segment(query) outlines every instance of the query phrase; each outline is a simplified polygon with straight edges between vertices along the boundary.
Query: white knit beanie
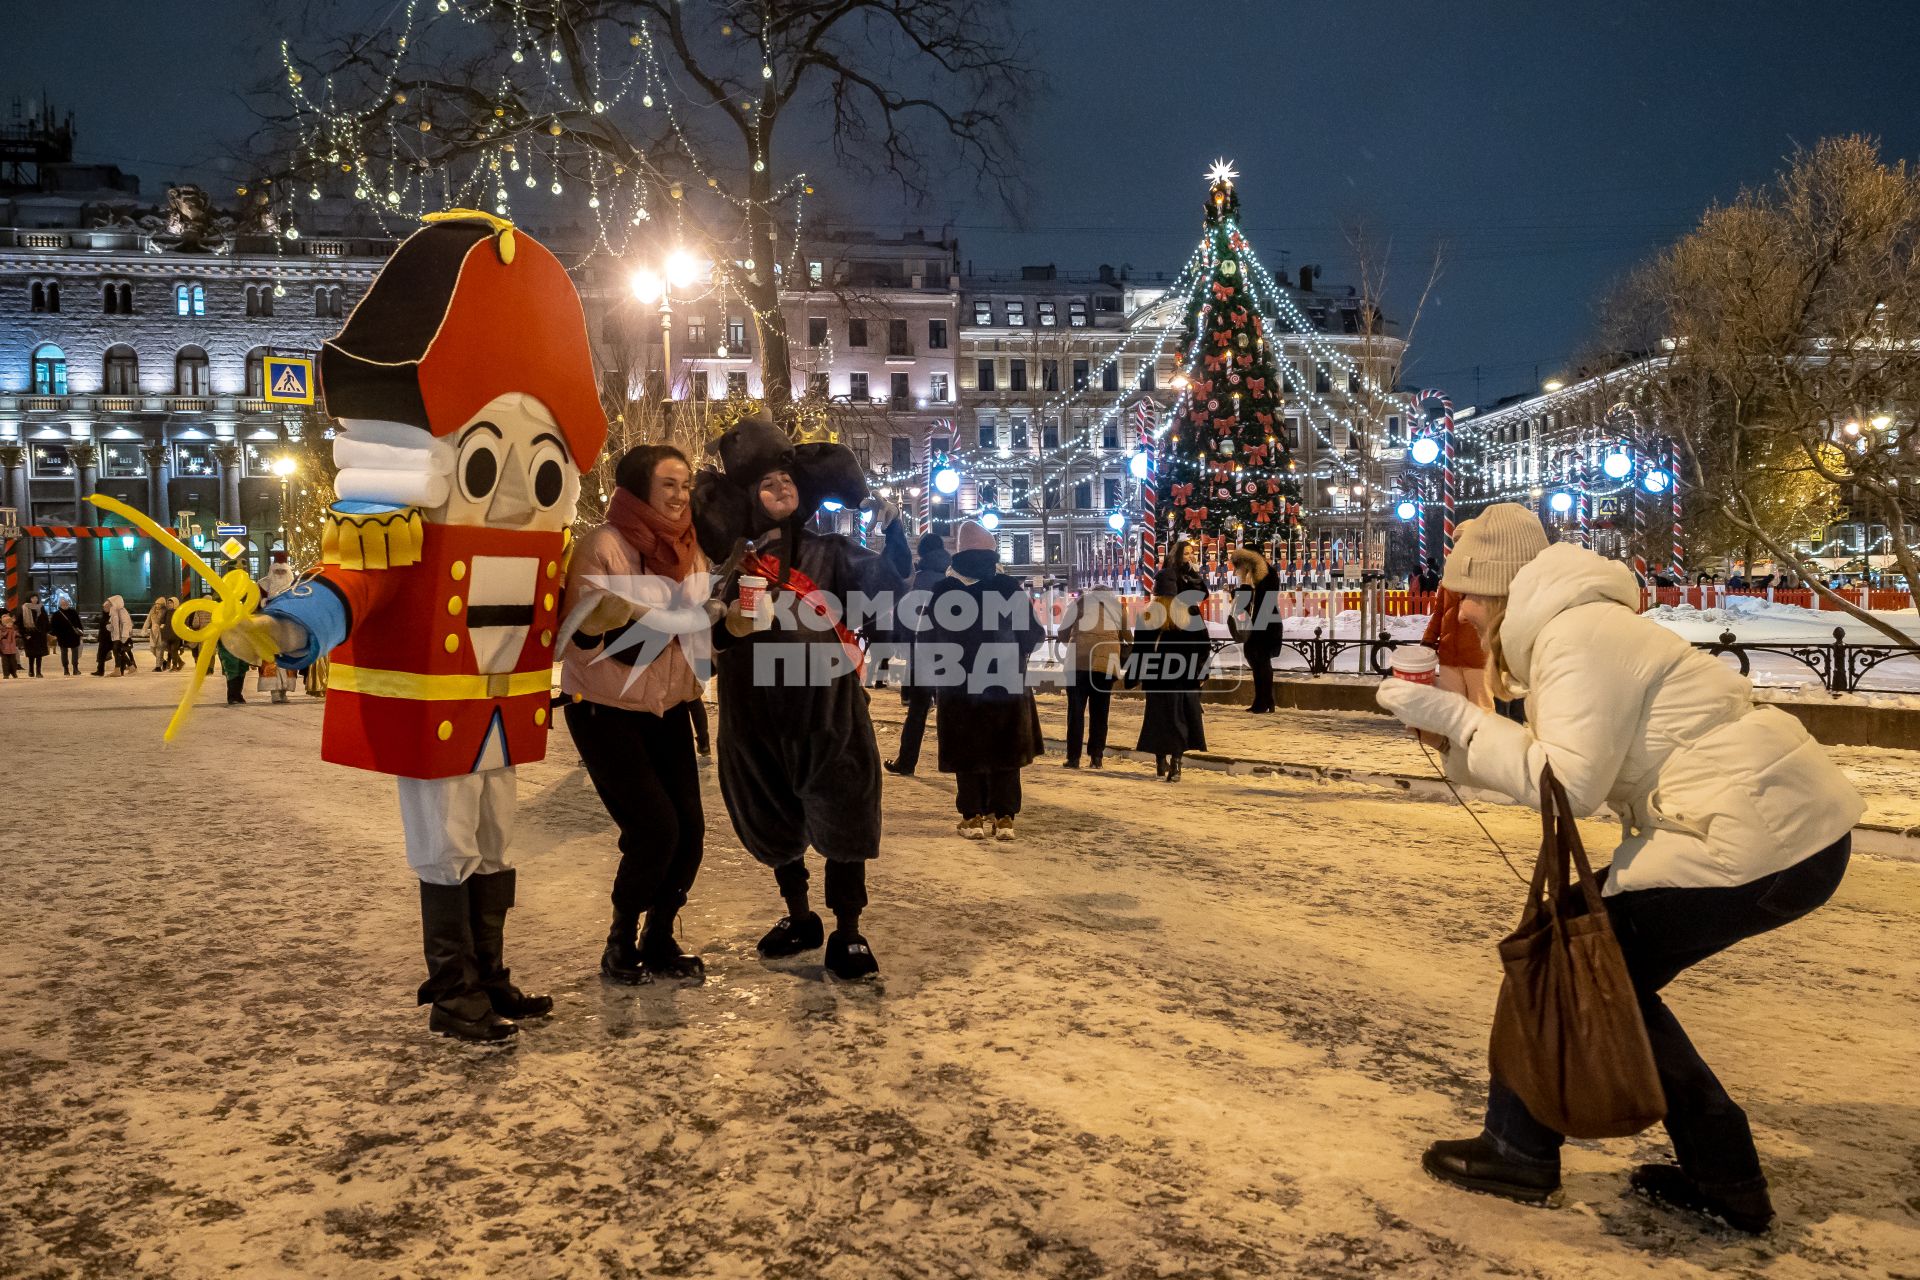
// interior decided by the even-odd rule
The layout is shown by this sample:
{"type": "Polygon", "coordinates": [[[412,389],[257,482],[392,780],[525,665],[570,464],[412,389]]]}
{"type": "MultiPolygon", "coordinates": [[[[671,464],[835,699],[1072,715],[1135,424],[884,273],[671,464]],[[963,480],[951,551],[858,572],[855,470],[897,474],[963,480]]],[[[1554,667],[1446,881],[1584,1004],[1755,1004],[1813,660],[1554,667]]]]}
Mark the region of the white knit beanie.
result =
{"type": "Polygon", "coordinates": [[[1508,596],[1513,577],[1548,545],[1547,534],[1537,515],[1526,507],[1508,502],[1487,507],[1479,516],[1464,522],[1456,529],[1454,550],[1446,559],[1441,586],[1458,594],[1500,597],[1508,596]]]}

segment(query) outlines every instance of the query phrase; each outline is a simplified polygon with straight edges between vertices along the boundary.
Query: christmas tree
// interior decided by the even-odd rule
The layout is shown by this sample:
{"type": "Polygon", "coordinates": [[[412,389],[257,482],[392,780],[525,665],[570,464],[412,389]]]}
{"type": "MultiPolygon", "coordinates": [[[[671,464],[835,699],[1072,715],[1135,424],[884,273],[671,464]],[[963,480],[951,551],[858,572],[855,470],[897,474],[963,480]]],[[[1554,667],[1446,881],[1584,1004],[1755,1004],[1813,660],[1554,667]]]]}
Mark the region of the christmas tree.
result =
{"type": "Polygon", "coordinates": [[[1239,204],[1232,166],[1222,160],[1213,166],[1195,289],[1188,302],[1184,388],[1159,449],[1159,522],[1167,542],[1183,537],[1200,537],[1265,549],[1286,526],[1298,494],[1285,435],[1279,425],[1286,384],[1249,282],[1251,250],[1239,226],[1239,204]]]}

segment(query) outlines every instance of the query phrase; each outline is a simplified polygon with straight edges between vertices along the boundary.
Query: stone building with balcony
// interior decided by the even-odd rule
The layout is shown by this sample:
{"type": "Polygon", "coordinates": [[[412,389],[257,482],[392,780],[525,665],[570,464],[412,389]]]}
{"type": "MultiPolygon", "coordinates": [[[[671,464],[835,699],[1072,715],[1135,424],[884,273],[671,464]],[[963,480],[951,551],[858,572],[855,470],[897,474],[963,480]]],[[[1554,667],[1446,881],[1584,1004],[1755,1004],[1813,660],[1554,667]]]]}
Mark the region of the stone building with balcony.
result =
{"type": "MultiPolygon", "coordinates": [[[[392,246],[384,241],[246,233],[210,213],[197,190],[176,188],[162,211],[144,214],[129,179],[109,188],[73,189],[47,174],[32,190],[0,193],[0,506],[15,508],[20,524],[106,524],[83,496],[96,490],[124,500],[172,526],[183,512],[210,534],[215,523],[245,524],[255,560],[274,543],[281,487],[269,464],[302,427],[303,410],[263,399],[262,360],[267,355],[313,355],[369,286],[392,246]]],[[[128,549],[115,540],[39,538],[22,541],[26,572],[37,587],[72,590],[83,609],[114,592],[140,603],[160,592],[172,574],[144,539],[128,549]]]]}

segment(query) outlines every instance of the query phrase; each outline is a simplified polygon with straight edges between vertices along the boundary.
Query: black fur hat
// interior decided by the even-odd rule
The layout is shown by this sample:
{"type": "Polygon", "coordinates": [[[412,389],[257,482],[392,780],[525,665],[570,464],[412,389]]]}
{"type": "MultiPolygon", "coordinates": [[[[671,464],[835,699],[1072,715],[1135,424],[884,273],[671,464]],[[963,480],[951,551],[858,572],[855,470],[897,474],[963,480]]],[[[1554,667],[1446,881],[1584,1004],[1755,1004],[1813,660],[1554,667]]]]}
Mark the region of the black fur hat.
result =
{"type": "Polygon", "coordinates": [[[754,496],[761,479],[773,470],[786,470],[792,477],[799,494],[798,520],[810,519],[824,501],[835,500],[852,508],[867,500],[868,487],[856,456],[843,445],[824,443],[795,444],[763,413],[740,420],[710,446],[719,459],[720,469],[704,468],[696,478],[692,504],[697,537],[705,553],[717,562],[727,558],[737,540],[756,538],[773,526],[754,496]]]}

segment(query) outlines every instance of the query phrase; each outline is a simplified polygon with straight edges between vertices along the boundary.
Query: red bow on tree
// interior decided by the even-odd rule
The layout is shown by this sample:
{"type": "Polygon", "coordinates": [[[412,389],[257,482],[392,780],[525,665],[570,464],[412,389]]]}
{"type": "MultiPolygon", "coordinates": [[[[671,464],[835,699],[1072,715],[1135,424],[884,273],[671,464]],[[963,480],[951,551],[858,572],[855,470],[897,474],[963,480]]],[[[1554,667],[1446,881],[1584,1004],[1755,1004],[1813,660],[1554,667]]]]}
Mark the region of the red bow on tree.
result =
{"type": "Polygon", "coordinates": [[[1196,405],[1189,412],[1190,420],[1196,423],[1201,423],[1206,421],[1209,413],[1203,405],[1196,405]]]}
{"type": "Polygon", "coordinates": [[[1243,368],[1250,367],[1253,362],[1253,358],[1251,354],[1243,354],[1236,357],[1238,365],[1243,368]]]}
{"type": "Polygon", "coordinates": [[[1273,415],[1269,412],[1256,410],[1254,415],[1256,420],[1262,428],[1270,430],[1274,422],[1273,415]]]}
{"type": "Polygon", "coordinates": [[[1252,446],[1247,450],[1247,463],[1252,466],[1262,466],[1266,463],[1268,448],[1264,443],[1260,445],[1252,446]]]}
{"type": "Polygon", "coordinates": [[[1217,372],[1224,366],[1228,358],[1225,354],[1208,354],[1203,357],[1203,361],[1209,371],[1217,372]]]}
{"type": "Polygon", "coordinates": [[[1193,491],[1194,486],[1191,482],[1184,484],[1174,484],[1169,487],[1175,506],[1185,506],[1193,491]]]}
{"type": "Polygon", "coordinates": [[[1230,315],[1231,320],[1236,327],[1243,327],[1247,325],[1249,317],[1247,310],[1243,307],[1235,309],[1230,315]]]}
{"type": "Polygon", "coordinates": [[[1266,383],[1264,378],[1256,377],[1249,377],[1247,381],[1248,393],[1257,396],[1265,394],[1266,383]]]}
{"type": "Polygon", "coordinates": [[[1277,481],[1270,479],[1266,481],[1267,492],[1272,495],[1280,493],[1280,486],[1277,481]]]}
{"type": "Polygon", "coordinates": [[[1221,283],[1214,283],[1212,288],[1213,295],[1218,301],[1225,302],[1232,298],[1234,291],[1232,287],[1221,283]]]}
{"type": "Polygon", "coordinates": [[[1215,419],[1214,426],[1223,435],[1229,433],[1238,426],[1239,421],[1237,416],[1226,416],[1215,419]]]}
{"type": "Polygon", "coordinates": [[[1197,528],[1205,521],[1208,509],[1204,508],[1190,508],[1184,512],[1189,528],[1197,528]]]}
{"type": "Polygon", "coordinates": [[[1229,343],[1231,339],[1231,335],[1225,330],[1215,332],[1214,337],[1216,344],[1222,347],[1226,347],[1229,343]]]}
{"type": "Polygon", "coordinates": [[[1264,524],[1270,522],[1275,511],[1275,503],[1255,500],[1249,505],[1258,523],[1264,524]]]}

